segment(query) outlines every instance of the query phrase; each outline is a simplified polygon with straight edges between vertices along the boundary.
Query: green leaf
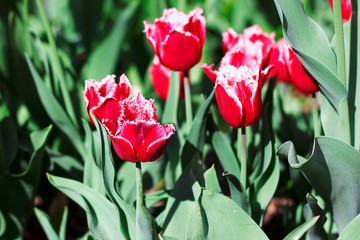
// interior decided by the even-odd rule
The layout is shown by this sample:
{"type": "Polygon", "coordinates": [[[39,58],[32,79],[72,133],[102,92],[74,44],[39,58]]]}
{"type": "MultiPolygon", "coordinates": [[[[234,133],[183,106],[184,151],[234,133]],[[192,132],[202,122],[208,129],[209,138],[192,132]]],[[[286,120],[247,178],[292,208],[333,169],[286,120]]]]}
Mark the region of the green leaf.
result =
{"type": "Polygon", "coordinates": [[[47,237],[47,239],[52,240],[58,240],[60,239],[57,234],[52,225],[48,215],[40,209],[36,208],[34,208],[34,211],[35,215],[37,218],[47,237]]]}
{"type": "Polygon", "coordinates": [[[244,239],[254,239],[259,240],[268,238],[262,230],[239,206],[239,205],[224,195],[214,192],[210,190],[202,189],[201,193],[198,200],[199,207],[196,207],[192,215],[197,217],[192,217],[188,223],[188,228],[186,234],[186,239],[219,239],[225,236],[229,239],[238,239],[240,235],[244,239]],[[203,226],[202,230],[193,227],[193,225],[199,227],[203,226]],[[199,218],[201,218],[202,223],[199,222],[199,218]]]}
{"type": "Polygon", "coordinates": [[[317,199],[316,199],[312,196],[309,194],[306,195],[307,204],[305,204],[303,209],[303,213],[305,220],[309,220],[314,217],[318,216],[319,218],[316,223],[314,227],[310,228],[307,233],[307,237],[311,239],[326,239],[327,235],[323,228],[326,219],[325,215],[326,213],[317,203],[317,199]]]}
{"type": "Polygon", "coordinates": [[[214,165],[212,165],[212,167],[207,170],[204,174],[205,185],[206,189],[208,189],[215,192],[221,193],[221,189],[218,181],[216,171],[214,165]]]}
{"type": "Polygon", "coordinates": [[[168,199],[164,210],[156,219],[157,224],[162,227],[162,231],[164,236],[171,237],[179,239],[184,239],[187,225],[187,221],[196,205],[195,198],[193,190],[195,188],[200,188],[200,187],[193,172],[200,170],[201,168],[200,164],[194,163],[188,166],[183,172],[173,189],[168,199]]]}
{"type": "Polygon", "coordinates": [[[69,93],[69,89],[61,63],[54,37],[51,28],[49,21],[47,18],[44,7],[41,0],[36,0],[36,2],[42,21],[44,25],[49,43],[50,48],[49,57],[51,64],[52,69],[54,74],[59,80],[60,87],[66,110],[75,128],[77,128],[77,122],[75,113],[72,101],[69,93]]]}
{"type": "Polygon", "coordinates": [[[229,188],[230,186],[231,199],[235,202],[250,216],[251,216],[251,206],[250,202],[249,197],[245,191],[240,181],[235,175],[225,172],[223,174],[226,178],[228,182],[229,188]]]}
{"type": "Polygon", "coordinates": [[[217,131],[213,133],[212,139],[212,143],[215,151],[225,171],[229,172],[234,175],[238,178],[240,178],[241,174],[239,163],[232,149],[230,140],[226,137],[224,133],[220,131],[217,131]]]}
{"type": "Polygon", "coordinates": [[[143,204],[139,203],[137,205],[137,210],[136,208],[138,218],[137,219],[137,229],[138,231],[136,235],[138,239],[147,239],[151,240],[152,239],[156,239],[155,223],[153,217],[143,204]]]}
{"type": "Polygon", "coordinates": [[[1,210],[0,211],[0,236],[1,238],[4,234],[6,230],[7,226],[6,220],[4,215],[3,214],[1,210]]]}
{"type": "Polygon", "coordinates": [[[360,79],[360,53],[356,50],[360,49],[360,37],[358,36],[360,31],[360,23],[358,5],[360,2],[356,0],[352,0],[352,11],[351,20],[344,25],[345,55],[346,53],[346,69],[348,70],[347,75],[347,82],[349,111],[350,125],[353,141],[353,146],[359,150],[360,150],[360,83],[359,85],[360,79]]]}
{"type": "MultiPolygon", "coordinates": [[[[60,177],[55,176],[50,174],[47,174],[48,179],[51,184],[65,194],[79,205],[85,210],[90,231],[99,239],[126,239],[126,237],[120,233],[120,225],[119,218],[114,210],[113,204],[103,196],[99,193],[93,190],[86,185],[76,181],[60,177]]],[[[123,222],[120,224],[124,224],[123,222]]]]}
{"type": "Polygon", "coordinates": [[[358,214],[345,228],[343,232],[340,235],[338,239],[339,240],[357,239],[359,237],[360,233],[360,214],[358,214]]]}
{"type": "Polygon", "coordinates": [[[168,198],[170,195],[168,191],[164,190],[160,190],[158,191],[152,192],[145,195],[144,194],[144,199],[145,205],[148,209],[149,208],[153,206],[157,203],[168,198]]]}
{"type": "Polygon", "coordinates": [[[269,111],[268,105],[263,113],[263,117],[261,137],[261,174],[258,176],[250,187],[250,199],[252,207],[252,216],[256,221],[260,222],[262,214],[268,205],[274,194],[278,185],[280,177],[280,167],[279,160],[275,153],[275,147],[274,134],[271,128],[271,124],[268,120],[270,116],[269,115],[269,111]]]}
{"type": "Polygon", "coordinates": [[[306,232],[307,231],[316,223],[320,216],[316,216],[307,221],[295,229],[287,235],[284,239],[285,240],[297,240],[301,238],[306,232]]]}
{"type": "Polygon", "coordinates": [[[291,142],[287,142],[280,146],[277,154],[288,159],[290,165],[295,169],[300,169],[309,182],[320,196],[321,196],[332,210],[335,222],[340,233],[344,228],[360,211],[360,175],[357,173],[360,168],[360,153],[352,147],[336,139],[325,137],[317,137],[314,142],[314,147],[311,157],[307,160],[296,155],[295,147],[291,142]]]}
{"type": "Polygon", "coordinates": [[[36,70],[27,54],[25,54],[25,57],[37,89],[40,99],[47,113],[51,119],[56,125],[58,127],[67,135],[70,141],[71,141],[75,148],[84,159],[86,159],[86,151],[84,148],[81,137],[79,133],[76,128],[66,114],[63,109],[54,96],[47,88],[45,84],[42,80],[39,74],[36,70]]]}
{"type": "Polygon", "coordinates": [[[101,42],[97,44],[93,51],[90,54],[89,58],[84,67],[81,74],[82,79],[100,79],[114,72],[118,59],[120,59],[120,53],[125,41],[126,37],[130,34],[133,29],[132,26],[135,26],[131,23],[136,19],[138,7],[140,6],[139,1],[135,1],[130,3],[128,7],[121,11],[116,19],[114,24],[111,30],[101,42]]]}
{"type": "Polygon", "coordinates": [[[134,239],[134,234],[136,230],[135,221],[135,213],[134,208],[124,201],[122,197],[115,188],[116,184],[115,168],[112,157],[110,148],[108,135],[106,131],[97,118],[93,114],[93,119],[96,119],[95,124],[97,131],[99,135],[99,139],[101,148],[101,167],[105,188],[108,195],[115,207],[117,211],[117,215],[119,218],[119,222],[121,223],[120,228],[122,235],[127,239],[134,239]]]}
{"type": "Polygon", "coordinates": [[[210,106],[215,95],[215,89],[213,89],[211,93],[204,103],[203,103],[195,117],[192,123],[192,125],[181,153],[182,168],[184,169],[190,163],[194,156],[196,152],[202,153],[205,141],[206,135],[206,125],[209,114],[208,114],[210,106]]]}
{"type": "Polygon", "coordinates": [[[65,207],[63,213],[63,215],[61,221],[59,232],[59,236],[60,240],[66,240],[66,231],[68,216],[68,207],[65,207]]]}
{"type": "Polygon", "coordinates": [[[329,42],[325,34],[320,26],[306,15],[302,3],[298,0],[293,1],[281,0],[274,0],[276,6],[283,26],[283,33],[286,40],[292,47],[302,63],[311,74],[318,82],[321,90],[338,111],[341,103],[347,96],[347,92],[346,89],[336,75],[336,59],[329,42]],[[316,42],[312,40],[316,38],[316,42]]]}

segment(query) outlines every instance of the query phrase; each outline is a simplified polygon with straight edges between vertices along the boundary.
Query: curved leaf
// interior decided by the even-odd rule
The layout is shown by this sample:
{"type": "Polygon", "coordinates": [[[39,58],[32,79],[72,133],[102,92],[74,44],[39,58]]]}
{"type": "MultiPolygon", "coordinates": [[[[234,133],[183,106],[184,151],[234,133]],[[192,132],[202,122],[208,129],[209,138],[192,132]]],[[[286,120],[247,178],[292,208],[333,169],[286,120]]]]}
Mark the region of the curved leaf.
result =
{"type": "Polygon", "coordinates": [[[115,213],[114,215],[114,208],[111,202],[99,193],[93,190],[86,185],[76,181],[68,179],[47,174],[48,179],[51,184],[55,187],[61,191],[78,204],[85,210],[90,230],[97,238],[110,240],[114,239],[126,239],[126,237],[120,233],[120,224],[119,219],[115,213]]]}
{"type": "Polygon", "coordinates": [[[40,209],[36,208],[34,208],[34,211],[35,215],[37,218],[47,237],[47,239],[52,240],[59,240],[59,236],[58,235],[54,229],[52,225],[48,215],[40,209]]]}
{"type": "Polygon", "coordinates": [[[346,226],[344,230],[340,235],[338,239],[339,240],[357,239],[360,235],[360,214],[355,218],[346,226]]]}
{"type": "Polygon", "coordinates": [[[335,222],[340,233],[344,228],[360,211],[360,177],[359,173],[360,165],[360,153],[355,149],[349,145],[336,139],[325,137],[317,137],[314,142],[314,148],[311,157],[307,160],[296,155],[295,147],[291,142],[287,142],[279,147],[277,154],[288,159],[289,163],[293,168],[301,170],[309,182],[317,192],[326,202],[328,206],[332,208],[335,222]]]}
{"type": "Polygon", "coordinates": [[[316,223],[320,216],[315,216],[298,227],[288,234],[284,239],[285,240],[297,240],[301,238],[306,232],[307,231],[316,223]]]}
{"type": "Polygon", "coordinates": [[[198,239],[217,239],[226,237],[228,239],[239,239],[239,235],[243,239],[255,240],[268,239],[266,235],[258,225],[254,222],[250,216],[241,209],[239,205],[224,195],[214,192],[210,190],[202,189],[201,193],[198,200],[198,207],[194,211],[192,215],[198,217],[192,217],[188,223],[187,235],[186,239],[194,239],[195,235],[198,239]],[[194,226],[202,227],[202,229],[195,228],[194,226]],[[199,221],[200,218],[202,222],[199,221]]]}

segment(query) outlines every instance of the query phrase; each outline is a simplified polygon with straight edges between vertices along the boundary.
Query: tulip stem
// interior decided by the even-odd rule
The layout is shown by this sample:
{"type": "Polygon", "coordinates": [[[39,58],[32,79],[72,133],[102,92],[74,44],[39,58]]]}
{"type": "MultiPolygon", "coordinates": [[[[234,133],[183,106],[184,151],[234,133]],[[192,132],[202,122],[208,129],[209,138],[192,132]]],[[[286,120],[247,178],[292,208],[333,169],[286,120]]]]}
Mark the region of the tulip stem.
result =
{"type": "Polygon", "coordinates": [[[312,105],[313,121],[314,133],[314,137],[317,137],[321,135],[320,130],[319,118],[317,98],[318,94],[318,92],[314,93],[313,94],[312,101],[312,105]]]}
{"type": "Polygon", "coordinates": [[[141,206],[138,205],[143,205],[143,186],[142,173],[141,162],[136,162],[136,170],[137,194],[136,203],[137,201],[136,208],[136,239],[140,239],[141,234],[141,230],[138,226],[139,221],[141,213],[141,206]]]}
{"type": "Polygon", "coordinates": [[[238,129],[238,141],[241,142],[241,155],[240,159],[241,169],[241,175],[240,180],[245,190],[247,186],[247,157],[246,140],[246,136],[245,127],[244,127],[240,129],[238,129]]]}
{"type": "MultiPolygon", "coordinates": [[[[346,76],[345,53],[344,37],[343,28],[342,13],[341,4],[341,0],[334,0],[333,3],[334,20],[335,30],[336,47],[337,67],[337,73],[338,77],[347,89],[346,76]]],[[[350,125],[349,116],[349,109],[348,102],[347,98],[341,103],[339,115],[340,114],[341,123],[342,127],[343,139],[346,143],[350,144],[351,142],[350,125]]]]}
{"type": "Polygon", "coordinates": [[[190,85],[190,78],[189,71],[184,71],[184,83],[185,101],[186,120],[186,122],[188,131],[190,131],[191,126],[193,117],[192,112],[191,98],[190,85]]]}

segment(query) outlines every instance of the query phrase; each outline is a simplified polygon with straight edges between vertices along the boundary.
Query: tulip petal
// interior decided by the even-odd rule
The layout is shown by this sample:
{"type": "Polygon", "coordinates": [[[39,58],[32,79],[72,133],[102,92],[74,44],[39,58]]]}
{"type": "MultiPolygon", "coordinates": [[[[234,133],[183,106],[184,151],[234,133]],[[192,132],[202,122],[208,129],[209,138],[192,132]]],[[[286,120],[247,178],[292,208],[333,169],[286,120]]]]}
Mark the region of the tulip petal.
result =
{"type": "Polygon", "coordinates": [[[214,64],[209,65],[205,64],[200,64],[200,66],[204,71],[204,72],[209,79],[214,83],[215,83],[218,73],[215,69],[214,71],[214,64]]]}
{"type": "Polygon", "coordinates": [[[317,82],[305,68],[295,54],[293,54],[293,56],[289,64],[289,73],[291,78],[291,82],[294,87],[301,93],[306,94],[312,93],[318,91],[319,89],[317,82]]]}
{"type": "Polygon", "coordinates": [[[136,162],[136,154],[132,145],[127,139],[122,137],[123,136],[116,136],[110,135],[114,149],[119,158],[123,160],[132,162],[136,162]]]}
{"type": "Polygon", "coordinates": [[[186,71],[188,70],[200,61],[202,49],[200,44],[200,40],[196,37],[188,32],[181,32],[174,30],[169,33],[166,38],[164,42],[161,43],[157,54],[164,65],[175,71],[186,71]]]}
{"type": "Polygon", "coordinates": [[[161,124],[155,122],[139,121],[134,122],[125,122],[116,138],[122,138],[127,140],[133,148],[135,152],[135,161],[139,161],[144,162],[151,160],[152,161],[156,160],[161,155],[165,148],[166,144],[166,140],[173,134],[175,130],[173,126],[171,125],[162,126],[161,124]],[[159,144],[151,145],[159,141],[159,144]]]}
{"type": "Polygon", "coordinates": [[[120,106],[119,101],[112,98],[108,98],[98,106],[93,108],[92,111],[95,116],[102,122],[105,118],[106,119],[114,123],[117,123],[118,119],[118,117],[120,114],[121,108],[121,104],[120,106]]]}
{"type": "Polygon", "coordinates": [[[196,8],[195,10],[191,11],[188,15],[188,23],[184,25],[184,31],[187,31],[193,34],[199,38],[201,46],[203,46],[205,42],[206,34],[206,29],[205,24],[206,26],[206,21],[204,17],[202,16],[203,12],[204,11],[200,8],[196,8]]]}
{"type": "Polygon", "coordinates": [[[239,39],[239,37],[237,33],[231,28],[229,28],[226,32],[222,33],[222,46],[223,52],[224,54],[234,46],[239,39]]]}
{"type": "Polygon", "coordinates": [[[163,154],[171,136],[175,131],[175,129],[173,125],[167,125],[163,126],[160,126],[164,129],[162,131],[166,134],[162,136],[157,139],[150,144],[147,149],[146,156],[147,161],[153,161],[157,159],[163,154]]]}
{"type": "Polygon", "coordinates": [[[241,103],[235,94],[227,89],[227,87],[222,84],[218,83],[215,86],[215,95],[220,112],[225,121],[231,126],[236,128],[240,127],[243,119],[243,107],[241,103]]]}
{"type": "Polygon", "coordinates": [[[156,52],[156,42],[157,38],[156,35],[156,31],[154,25],[149,23],[149,22],[145,20],[143,21],[144,27],[144,31],[142,32],[145,32],[146,36],[147,39],[154,51],[156,52]]]}

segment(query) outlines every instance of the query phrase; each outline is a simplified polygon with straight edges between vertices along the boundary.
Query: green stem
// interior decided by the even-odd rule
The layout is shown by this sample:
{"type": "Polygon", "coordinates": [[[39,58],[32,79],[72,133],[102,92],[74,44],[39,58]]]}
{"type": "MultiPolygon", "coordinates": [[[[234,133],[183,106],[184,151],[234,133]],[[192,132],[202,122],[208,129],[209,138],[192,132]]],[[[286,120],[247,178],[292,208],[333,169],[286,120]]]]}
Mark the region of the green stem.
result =
{"type": "Polygon", "coordinates": [[[317,97],[317,93],[313,93],[312,104],[313,123],[314,129],[314,137],[316,137],[320,136],[321,133],[320,132],[319,115],[318,110],[317,97]]]}
{"type": "MultiPolygon", "coordinates": [[[[341,4],[341,0],[334,0],[333,3],[334,20],[335,30],[336,45],[337,67],[337,73],[338,77],[344,85],[346,89],[347,86],[346,79],[345,53],[344,39],[343,26],[342,15],[341,4]]],[[[344,141],[349,144],[351,143],[350,131],[349,110],[347,97],[342,103],[340,107],[340,116],[342,128],[343,138],[344,141]]]]}
{"type": "Polygon", "coordinates": [[[191,127],[193,117],[192,112],[191,98],[190,83],[190,78],[189,71],[185,71],[184,74],[184,82],[185,100],[186,119],[187,128],[189,132],[191,127]]]}
{"type": "Polygon", "coordinates": [[[77,120],[76,122],[76,117],[72,102],[69,94],[69,90],[66,83],[65,75],[62,69],[61,63],[57,52],[57,48],[54,37],[53,37],[50,24],[48,20],[42,3],[41,0],[36,0],[36,3],[38,7],[40,15],[47,33],[47,37],[48,39],[51,52],[49,57],[51,58],[54,65],[53,68],[59,78],[61,91],[65,106],[67,112],[75,127],[78,127],[77,120]]]}
{"type": "Polygon", "coordinates": [[[247,186],[247,155],[246,142],[246,138],[245,127],[238,129],[238,140],[242,139],[241,140],[241,155],[240,159],[241,167],[241,182],[245,190],[247,186]],[[241,139],[239,136],[240,133],[241,139]]]}
{"type": "Polygon", "coordinates": [[[138,205],[143,205],[143,184],[142,175],[141,162],[136,162],[136,175],[137,189],[136,208],[136,227],[137,225],[136,234],[136,239],[140,239],[141,234],[141,230],[139,228],[138,230],[138,225],[141,213],[141,206],[138,205]]]}

